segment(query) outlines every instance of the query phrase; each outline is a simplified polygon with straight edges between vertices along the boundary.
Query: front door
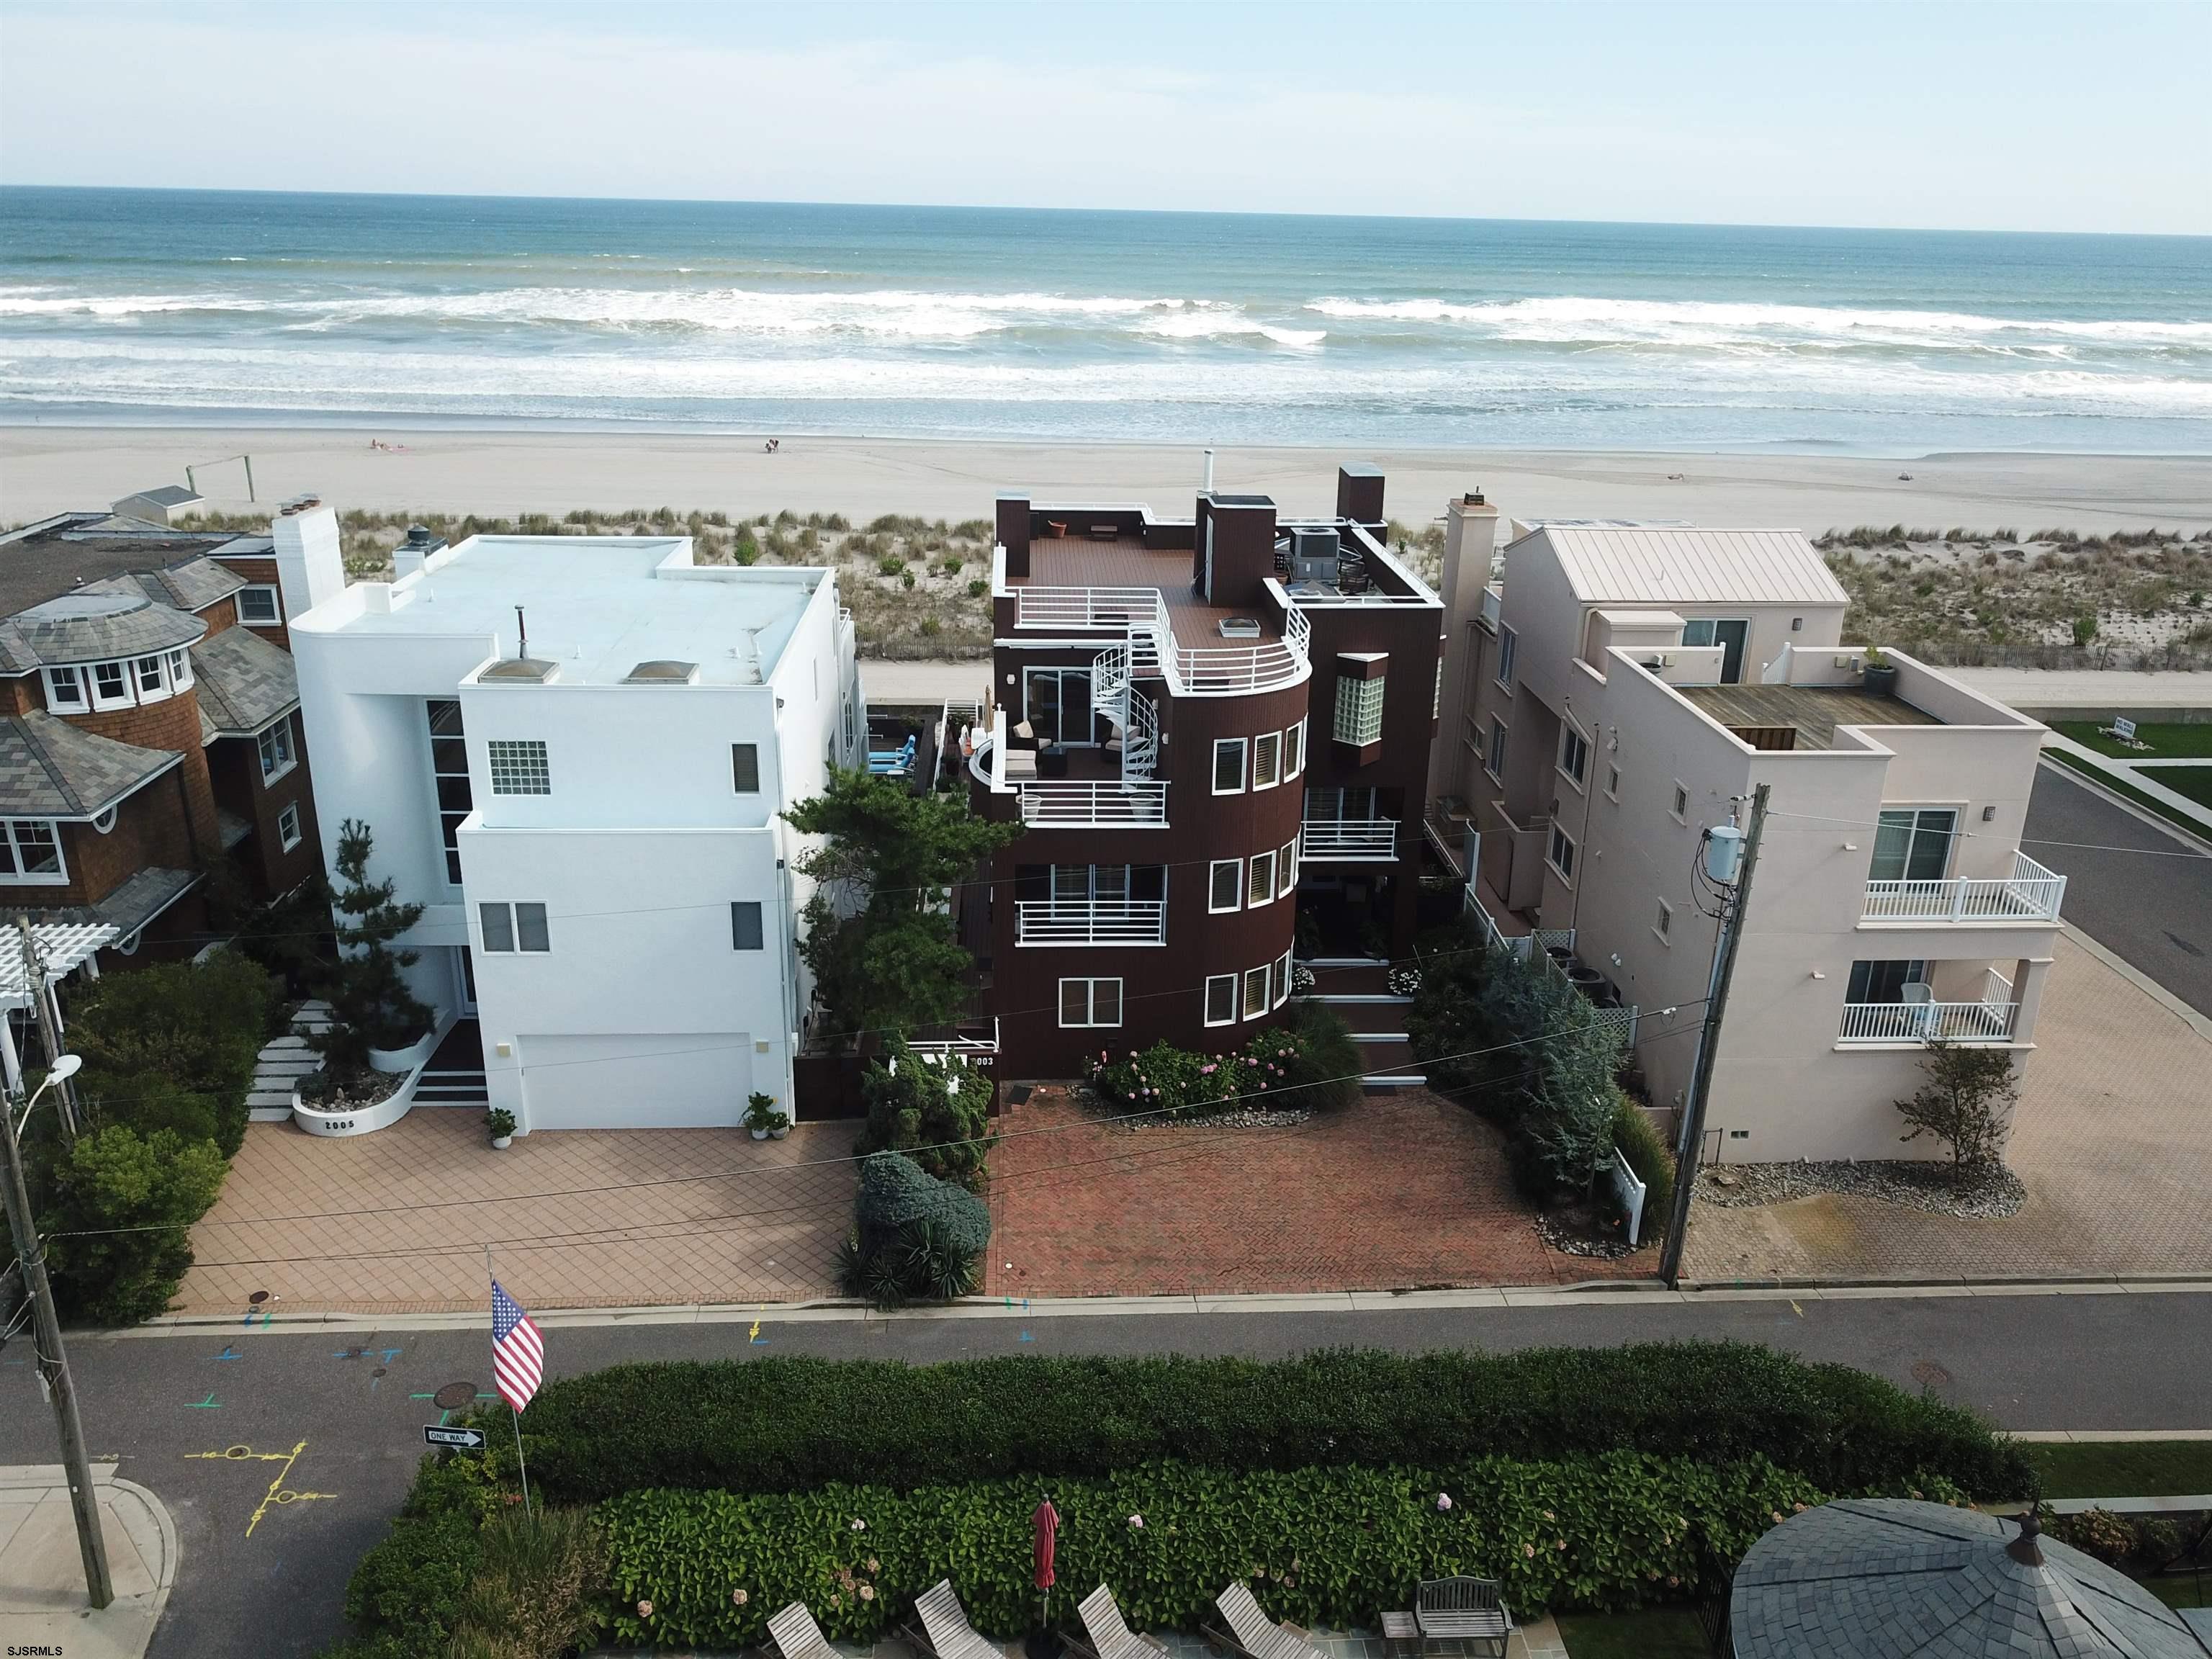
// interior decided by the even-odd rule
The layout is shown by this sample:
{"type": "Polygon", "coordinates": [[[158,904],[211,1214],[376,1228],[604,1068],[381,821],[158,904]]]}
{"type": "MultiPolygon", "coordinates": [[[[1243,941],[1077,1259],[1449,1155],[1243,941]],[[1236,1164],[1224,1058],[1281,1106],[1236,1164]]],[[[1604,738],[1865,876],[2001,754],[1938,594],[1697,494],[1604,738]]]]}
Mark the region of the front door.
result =
{"type": "Polygon", "coordinates": [[[1681,643],[1686,647],[1719,646],[1723,649],[1721,678],[1723,684],[1741,683],[1743,661],[1747,646],[1749,623],[1747,619],[1710,620],[1701,619],[1686,623],[1681,643]]]}

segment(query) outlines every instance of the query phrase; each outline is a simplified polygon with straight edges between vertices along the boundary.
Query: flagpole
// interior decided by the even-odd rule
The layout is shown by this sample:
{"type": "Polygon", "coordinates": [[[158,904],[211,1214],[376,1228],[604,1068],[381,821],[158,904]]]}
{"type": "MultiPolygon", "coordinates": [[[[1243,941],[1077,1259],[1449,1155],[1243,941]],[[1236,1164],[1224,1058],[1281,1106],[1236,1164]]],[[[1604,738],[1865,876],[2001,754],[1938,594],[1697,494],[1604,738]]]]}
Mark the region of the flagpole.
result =
{"type": "MultiPolygon", "coordinates": [[[[526,1516],[531,1513],[526,1465],[520,1425],[520,1410],[510,1407],[526,1516]]],[[[488,1240],[485,1249],[488,1280],[496,1286],[495,1273],[493,1266],[491,1244],[488,1240]]]]}

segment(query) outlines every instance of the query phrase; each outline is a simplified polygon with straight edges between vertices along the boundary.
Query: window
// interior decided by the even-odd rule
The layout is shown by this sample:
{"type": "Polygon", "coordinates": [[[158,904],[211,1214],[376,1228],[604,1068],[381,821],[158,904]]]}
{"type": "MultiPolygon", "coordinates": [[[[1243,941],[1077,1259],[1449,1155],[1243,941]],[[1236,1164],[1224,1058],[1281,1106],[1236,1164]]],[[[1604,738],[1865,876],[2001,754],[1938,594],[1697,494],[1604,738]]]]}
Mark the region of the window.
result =
{"type": "Polygon", "coordinates": [[[1243,976],[1243,1016],[1248,1020],[1267,1012],[1270,1006],[1269,993],[1270,966],[1263,966],[1248,970],[1243,976]]]}
{"type": "Polygon", "coordinates": [[[738,793],[757,793],[760,790],[758,747],[757,744],[743,743],[732,744],[733,790],[738,793]]]}
{"type": "Polygon", "coordinates": [[[490,785],[494,795],[549,795],[550,792],[547,746],[543,740],[490,740],[487,744],[490,785]]]}
{"type": "Polygon", "coordinates": [[[1749,621],[1700,619],[1686,621],[1681,641],[1685,647],[1722,647],[1723,653],[1720,678],[1723,683],[1734,684],[1741,682],[1743,659],[1748,639],[1749,621]]]}
{"type": "Polygon", "coordinates": [[[1501,782],[1507,756],[1508,728],[1504,721],[1492,717],[1485,769],[1493,780],[1501,782]]]}
{"type": "Polygon", "coordinates": [[[1096,742],[1091,668],[1030,668],[1024,674],[1024,716],[1040,743],[1085,744],[1096,742]]]}
{"type": "Polygon", "coordinates": [[[472,793],[460,707],[455,700],[432,700],[426,702],[426,717],[429,732],[434,777],[447,880],[451,885],[461,885],[462,873],[458,842],[458,828],[472,809],[472,793]]]}
{"type": "Polygon", "coordinates": [[[1927,983],[1928,962],[1918,960],[1858,961],[1853,963],[1847,990],[1847,1004],[1895,1004],[1902,1002],[1905,985],[1927,983]]]}
{"type": "Polygon", "coordinates": [[[1589,744],[1580,732],[1570,726],[1562,728],[1559,769],[1564,773],[1579,787],[1584,781],[1589,744]]]}
{"type": "Polygon", "coordinates": [[[124,662],[118,661],[95,665],[92,672],[95,706],[103,708],[128,703],[131,699],[124,662]]]}
{"type": "Polygon", "coordinates": [[[1302,719],[1285,733],[1283,775],[1285,779],[1297,777],[1302,772],[1304,750],[1305,720],[1302,719]]]}
{"type": "Polygon", "coordinates": [[[64,885],[68,879],[55,825],[45,820],[5,820],[5,836],[0,838],[0,880],[24,884],[64,885]]]}
{"type": "Polygon", "coordinates": [[[1060,1024],[1062,1028],[1099,1027],[1117,1027],[1121,1024],[1122,979],[1063,979],[1060,981],[1060,1024]]]}
{"type": "Polygon", "coordinates": [[[1653,927],[1654,933],[1663,941],[1671,943],[1671,921],[1674,908],[1662,899],[1658,901],[1656,915],[1653,927]]]}
{"type": "Polygon", "coordinates": [[[157,701],[169,695],[165,687],[165,657],[158,653],[137,659],[134,664],[137,694],[140,702],[157,701]]]}
{"type": "Polygon", "coordinates": [[[1958,813],[1952,809],[1881,810],[1869,879],[1877,881],[1930,881],[1942,879],[1948,871],[1958,813]]]}
{"type": "Polygon", "coordinates": [[[1279,862],[1279,893],[1286,896],[1293,891],[1297,884],[1298,842],[1295,839],[1281,849],[1279,862]]]}
{"type": "Polygon", "coordinates": [[[757,951],[764,949],[763,904],[757,901],[733,901],[730,906],[732,933],[732,948],[738,951],[757,951]]]}
{"type": "Polygon", "coordinates": [[[295,802],[286,805],[278,816],[277,827],[282,849],[288,852],[298,847],[302,838],[298,803],[295,802]]]}
{"type": "Polygon", "coordinates": [[[1281,735],[1278,732],[1259,734],[1254,740],[1252,787],[1255,791],[1273,787],[1280,781],[1281,735]]]}
{"type": "Polygon", "coordinates": [[[1255,908],[1269,903],[1275,896],[1274,884],[1276,854],[1271,851],[1252,854],[1249,863],[1249,877],[1247,885],[1247,907],[1255,908]]]}
{"type": "Polygon", "coordinates": [[[1499,644],[1496,678],[1497,683],[1510,690],[1514,683],[1515,665],[1518,636],[1513,629],[1501,625],[1499,631],[1499,644]]]}
{"type": "Polygon", "coordinates": [[[1233,911],[1240,908],[1243,872],[1241,859],[1212,861],[1210,872],[1209,910],[1215,913],[1233,911]]]}
{"type": "Polygon", "coordinates": [[[1431,716],[1432,720],[1440,718],[1444,676],[1444,663],[1440,654],[1437,665],[1431,716]]]}
{"type": "Polygon", "coordinates": [[[1385,678],[1380,676],[1367,679],[1355,679],[1340,675],[1337,682],[1334,729],[1335,740],[1359,746],[1379,741],[1383,705],[1385,678]]]}
{"type": "Polygon", "coordinates": [[[1686,788],[1677,781],[1674,786],[1672,804],[1670,809],[1672,815],[1679,820],[1686,823],[1686,811],[1688,804],[1688,797],[1686,788]]]}
{"type": "Polygon", "coordinates": [[[83,709],[87,703],[87,690],[83,670],[76,667],[48,668],[45,672],[47,705],[51,709],[83,709]]]}
{"type": "Polygon", "coordinates": [[[1577,846],[1555,823],[1552,830],[1549,848],[1549,861],[1563,878],[1572,881],[1577,846]]]}
{"type": "Polygon", "coordinates": [[[546,906],[541,902],[479,903],[479,915],[483,948],[489,952],[549,953],[550,934],[546,906]]]}
{"type": "Polygon", "coordinates": [[[1609,798],[1618,801],[1620,779],[1620,769],[1616,766],[1608,765],[1605,792],[1609,798]]]}
{"type": "Polygon", "coordinates": [[[1279,1007],[1287,1001],[1290,994],[1291,979],[1291,952],[1287,951],[1273,964],[1274,988],[1273,1006],[1279,1007]]]}
{"type": "Polygon", "coordinates": [[[1237,975],[1229,974],[1207,977],[1205,982],[1205,1024],[1211,1026],[1234,1024],[1237,1017],[1237,975]]]}
{"type": "Polygon", "coordinates": [[[165,653],[171,691],[180,691],[190,687],[194,682],[188,650],[179,648],[165,653]]]}
{"type": "Polygon", "coordinates": [[[287,715],[258,733],[256,738],[262,776],[264,785],[289,772],[297,763],[290,716],[287,715]]]}
{"type": "Polygon", "coordinates": [[[239,622],[248,625],[264,626],[278,624],[282,619],[278,590],[274,585],[252,585],[240,590],[236,596],[236,611],[239,622]]]}
{"type": "Polygon", "coordinates": [[[1218,795],[1242,792],[1244,787],[1244,766],[1245,738],[1237,738],[1216,739],[1213,750],[1212,793],[1218,795]]]}
{"type": "Polygon", "coordinates": [[[479,912],[483,948],[488,952],[513,952],[514,946],[511,907],[506,904],[480,903],[479,912]]]}

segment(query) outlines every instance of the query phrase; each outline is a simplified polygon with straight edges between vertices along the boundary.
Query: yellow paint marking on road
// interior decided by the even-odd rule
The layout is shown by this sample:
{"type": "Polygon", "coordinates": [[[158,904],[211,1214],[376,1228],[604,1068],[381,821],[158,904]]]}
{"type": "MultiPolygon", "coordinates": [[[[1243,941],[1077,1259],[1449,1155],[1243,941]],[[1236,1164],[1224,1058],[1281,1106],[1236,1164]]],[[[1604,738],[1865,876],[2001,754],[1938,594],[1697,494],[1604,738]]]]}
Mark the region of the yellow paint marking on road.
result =
{"type": "Polygon", "coordinates": [[[296,1502],[333,1498],[338,1494],[289,1490],[283,1484],[296,1461],[305,1451],[307,1443],[304,1438],[288,1452],[257,1452],[246,1444],[234,1444],[220,1450],[184,1455],[187,1459],[235,1462],[255,1461],[283,1464],[249,1519],[245,1535],[249,1539],[272,1503],[281,1506],[296,1502]]]}
{"type": "Polygon", "coordinates": [[[749,1333],[749,1342],[757,1340],[761,1327],[761,1321],[757,1317],[750,1326],[749,1333]]]}
{"type": "Polygon", "coordinates": [[[1802,1319],[1804,1316],[1802,1307],[1796,1300],[1793,1298],[1790,1303],[1794,1313],[1802,1319]]]}

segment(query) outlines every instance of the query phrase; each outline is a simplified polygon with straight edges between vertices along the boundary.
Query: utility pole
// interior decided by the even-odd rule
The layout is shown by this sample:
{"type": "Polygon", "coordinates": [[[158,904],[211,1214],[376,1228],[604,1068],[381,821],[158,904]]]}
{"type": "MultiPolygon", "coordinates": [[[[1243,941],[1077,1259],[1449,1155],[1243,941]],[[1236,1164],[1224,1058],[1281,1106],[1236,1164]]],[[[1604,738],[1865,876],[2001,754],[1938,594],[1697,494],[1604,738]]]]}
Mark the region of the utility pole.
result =
{"type": "Polygon", "coordinates": [[[1760,782],[1754,790],[1742,866],[1733,896],[1724,907],[1716,963],[1701,1032],[1680,1146],[1672,1212],[1659,1273],[1670,1289],[1677,1288],[1701,1146],[1705,1115],[1720,1033],[1766,816],[1771,786],[1760,782]]]}
{"type": "Polygon", "coordinates": [[[106,1607],[114,1600],[112,1582],[75,1393],[44,1261],[43,1247],[35,1232],[15,1125],[22,1103],[20,1093],[0,1109],[0,1152],[7,1165],[0,1186],[26,1289],[33,1306],[33,1327],[37,1375],[55,1415],[75,1516],[90,1605],[95,1610],[106,1607]]]}
{"type": "MultiPolygon", "coordinates": [[[[44,969],[44,963],[28,915],[19,915],[18,922],[24,972],[49,1066],[64,1052],[58,1017],[44,969]]],[[[81,1127],[73,1082],[64,1079],[58,1085],[59,1115],[67,1141],[73,1143],[81,1127]]]]}

